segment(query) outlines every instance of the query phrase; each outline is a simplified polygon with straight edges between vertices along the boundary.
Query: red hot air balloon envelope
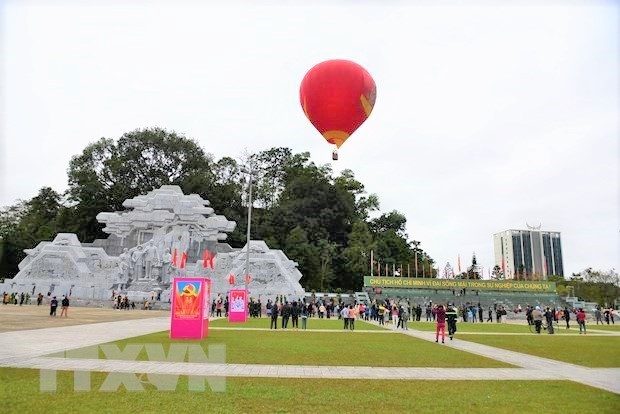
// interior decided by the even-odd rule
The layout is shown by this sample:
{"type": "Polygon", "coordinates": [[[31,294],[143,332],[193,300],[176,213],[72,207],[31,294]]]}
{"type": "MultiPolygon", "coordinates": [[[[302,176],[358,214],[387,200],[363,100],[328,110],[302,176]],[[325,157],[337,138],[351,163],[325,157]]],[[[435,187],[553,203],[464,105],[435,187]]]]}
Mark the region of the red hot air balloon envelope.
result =
{"type": "MultiPolygon", "coordinates": [[[[358,129],[371,113],[375,103],[376,93],[376,85],[369,73],[361,66],[351,61],[345,60],[329,60],[318,64],[309,70],[303,79],[300,88],[300,102],[305,114],[310,121],[329,143],[334,144],[338,148],[358,129]]],[[[334,151],[333,159],[337,161],[337,151],[334,151]]]]}

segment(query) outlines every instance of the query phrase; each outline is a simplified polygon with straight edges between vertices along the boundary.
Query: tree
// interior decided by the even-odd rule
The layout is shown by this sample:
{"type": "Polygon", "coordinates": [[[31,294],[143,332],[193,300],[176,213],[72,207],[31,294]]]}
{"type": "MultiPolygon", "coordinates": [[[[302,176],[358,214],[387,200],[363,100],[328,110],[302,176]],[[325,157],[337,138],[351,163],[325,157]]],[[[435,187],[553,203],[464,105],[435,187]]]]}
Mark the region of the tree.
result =
{"type": "Polygon", "coordinates": [[[320,263],[319,258],[320,252],[316,247],[309,242],[306,231],[301,227],[297,225],[288,235],[284,245],[286,254],[289,258],[298,262],[299,269],[303,276],[300,282],[307,288],[317,289],[320,285],[320,263]]]}
{"type": "Polygon", "coordinates": [[[71,160],[68,174],[69,182],[68,199],[76,204],[73,213],[73,227],[71,231],[77,233],[82,241],[89,242],[98,237],[106,237],[101,231],[102,226],[95,220],[98,212],[123,210],[122,204],[125,200],[167,184],[179,184],[184,191],[202,194],[210,192],[210,186],[215,186],[215,178],[211,169],[212,160],[196,142],[181,135],[158,128],[131,131],[125,134],[116,143],[112,139],[102,138],[97,142],[88,145],[80,155],[74,156],[71,160]]]}
{"type": "Polygon", "coordinates": [[[369,252],[376,249],[376,245],[369,230],[367,223],[359,218],[354,223],[348,239],[348,244],[342,251],[342,256],[343,262],[342,268],[345,273],[342,277],[344,284],[348,286],[352,286],[357,289],[361,288],[363,281],[362,276],[368,275],[370,262],[369,252]]]}
{"type": "Polygon", "coordinates": [[[18,271],[18,265],[26,256],[24,249],[32,248],[37,245],[40,241],[53,239],[58,232],[58,220],[62,211],[67,208],[61,203],[61,195],[48,187],[44,187],[39,190],[38,195],[26,202],[20,201],[16,205],[0,210],[0,238],[1,242],[0,255],[0,273],[6,277],[13,277],[18,271]]]}
{"type": "Polygon", "coordinates": [[[474,251],[472,258],[472,262],[471,266],[468,267],[467,272],[467,278],[470,279],[477,279],[477,280],[481,279],[481,275],[480,268],[477,263],[475,252],[474,251]]]}
{"type": "Polygon", "coordinates": [[[376,259],[395,267],[418,261],[418,267],[428,270],[433,264],[433,259],[419,247],[419,242],[407,240],[405,216],[397,211],[382,214],[370,221],[369,214],[379,210],[379,200],[375,194],[367,194],[363,184],[347,169],[336,176],[329,165],[317,165],[311,161],[309,152],[294,153],[288,148],[274,148],[249,156],[240,162],[228,156],[215,161],[194,141],[180,134],[159,128],[146,128],[128,132],[117,140],[102,138],[86,146],[82,152],[71,159],[68,172],[69,189],[63,196],[48,188],[42,189],[36,197],[0,211],[0,271],[7,275],[17,274],[17,265],[24,256],[23,249],[32,247],[42,240],[51,240],[58,231],[76,233],[82,242],[91,242],[97,238],[107,237],[96,217],[100,212],[123,211],[123,201],[165,185],[179,185],[185,194],[194,193],[208,200],[215,211],[238,223],[226,241],[233,247],[242,247],[246,242],[248,186],[246,174],[241,173],[241,166],[251,166],[254,172],[251,238],[265,240],[271,248],[282,249],[291,259],[296,260],[303,275],[301,284],[308,289],[324,289],[335,287],[348,291],[360,289],[370,261],[369,252],[374,249],[376,259]]]}
{"type": "Polygon", "coordinates": [[[494,278],[498,280],[503,279],[504,279],[504,274],[500,266],[499,265],[495,265],[491,273],[494,278]]]}
{"type": "Polygon", "coordinates": [[[319,240],[317,248],[318,248],[320,255],[320,272],[319,277],[320,283],[319,287],[322,292],[325,292],[325,288],[331,285],[331,283],[334,277],[333,271],[331,265],[333,258],[336,253],[336,248],[337,246],[333,243],[325,239],[321,239],[323,240],[319,240]]]}

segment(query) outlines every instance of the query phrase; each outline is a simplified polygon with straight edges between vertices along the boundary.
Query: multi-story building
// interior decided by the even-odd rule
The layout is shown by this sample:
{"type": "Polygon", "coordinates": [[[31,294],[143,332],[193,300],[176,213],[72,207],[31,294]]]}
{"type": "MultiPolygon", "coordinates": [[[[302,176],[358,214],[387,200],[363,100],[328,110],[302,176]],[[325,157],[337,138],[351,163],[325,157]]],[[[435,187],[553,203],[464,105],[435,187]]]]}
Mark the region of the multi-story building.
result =
{"type": "Polygon", "coordinates": [[[541,276],[545,278],[549,275],[557,275],[564,276],[563,262],[560,232],[541,231],[540,226],[532,227],[528,225],[528,230],[508,230],[494,234],[494,241],[495,263],[503,269],[505,277],[512,278],[520,274],[541,276]]]}

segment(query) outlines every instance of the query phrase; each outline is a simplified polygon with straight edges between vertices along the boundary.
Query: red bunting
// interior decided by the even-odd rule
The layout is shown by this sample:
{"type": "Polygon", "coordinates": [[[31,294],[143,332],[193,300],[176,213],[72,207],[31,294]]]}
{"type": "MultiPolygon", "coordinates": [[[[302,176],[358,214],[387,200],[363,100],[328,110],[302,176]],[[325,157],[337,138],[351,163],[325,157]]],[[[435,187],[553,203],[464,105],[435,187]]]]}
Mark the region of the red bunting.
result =
{"type": "Polygon", "coordinates": [[[229,283],[230,285],[234,285],[235,283],[235,278],[233,274],[231,273],[229,276],[229,283]]]}
{"type": "Polygon", "coordinates": [[[181,257],[180,266],[181,269],[185,268],[185,266],[187,258],[187,253],[185,252],[183,252],[181,257]]]}
{"type": "Polygon", "coordinates": [[[173,266],[176,267],[177,267],[177,250],[175,247],[174,251],[172,261],[173,266]]]}
{"type": "Polygon", "coordinates": [[[249,284],[251,280],[251,276],[248,274],[247,276],[246,274],[245,281],[246,279],[246,284],[249,284]]]}
{"type": "Polygon", "coordinates": [[[216,255],[215,253],[211,253],[210,251],[206,249],[203,255],[203,268],[205,268],[209,267],[213,269],[214,269],[214,260],[216,255]]]}

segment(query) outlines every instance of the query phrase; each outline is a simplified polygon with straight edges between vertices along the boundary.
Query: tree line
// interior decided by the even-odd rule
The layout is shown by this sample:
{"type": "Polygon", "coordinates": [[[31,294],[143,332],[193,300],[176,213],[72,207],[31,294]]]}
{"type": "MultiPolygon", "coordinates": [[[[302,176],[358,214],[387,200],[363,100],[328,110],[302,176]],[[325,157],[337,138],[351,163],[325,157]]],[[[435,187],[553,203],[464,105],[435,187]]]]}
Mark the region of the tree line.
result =
{"type": "Polygon", "coordinates": [[[25,256],[24,249],[31,248],[41,241],[51,240],[60,232],[76,233],[83,243],[107,237],[95,216],[100,212],[123,211],[123,201],[164,185],[179,185],[186,194],[195,193],[209,200],[215,212],[237,222],[237,227],[226,240],[233,248],[245,245],[245,232],[247,223],[248,187],[246,169],[254,171],[252,228],[251,239],[263,239],[271,248],[283,250],[289,258],[298,262],[303,276],[301,283],[308,290],[357,290],[362,287],[364,275],[369,274],[370,261],[369,252],[374,250],[374,258],[390,268],[408,264],[434,268],[434,260],[406,232],[406,217],[398,211],[380,212],[378,196],[368,193],[350,169],[335,175],[330,165],[315,165],[308,152],[294,153],[288,148],[273,148],[246,156],[242,161],[229,156],[216,160],[195,141],[178,133],[159,128],[147,128],[128,132],[117,140],[104,138],[90,144],[71,159],[68,170],[68,190],[61,194],[48,187],[43,188],[31,199],[0,209],[0,276],[11,278],[18,272],[18,264],[25,256]]]}

